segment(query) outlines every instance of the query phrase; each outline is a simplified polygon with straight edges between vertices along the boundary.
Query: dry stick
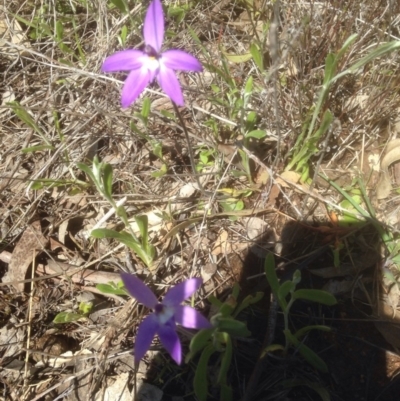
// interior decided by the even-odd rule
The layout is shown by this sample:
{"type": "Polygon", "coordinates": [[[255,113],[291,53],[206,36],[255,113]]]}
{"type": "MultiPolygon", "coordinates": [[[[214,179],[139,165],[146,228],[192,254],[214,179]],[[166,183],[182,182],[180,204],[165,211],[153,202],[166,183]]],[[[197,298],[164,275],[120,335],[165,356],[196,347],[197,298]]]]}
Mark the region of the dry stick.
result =
{"type": "MultiPolygon", "coordinates": [[[[30,353],[29,353],[31,334],[31,325],[32,319],[33,301],[34,283],[32,280],[31,285],[29,299],[28,323],[27,331],[26,354],[25,362],[24,381],[24,391],[28,392],[28,367],[29,357],[30,353]]],[[[33,279],[34,278],[35,266],[35,250],[33,250],[32,259],[32,269],[31,278],[33,279]]]]}
{"type": "Polygon", "coordinates": [[[190,160],[192,171],[200,190],[205,197],[207,197],[207,194],[202,185],[200,181],[199,177],[197,173],[195,164],[194,159],[194,155],[192,147],[190,142],[189,135],[188,131],[182,116],[177,106],[173,101],[172,103],[175,111],[178,117],[185,136],[188,147],[188,152],[190,160]]]}
{"type": "Polygon", "coordinates": [[[273,68],[272,73],[272,77],[274,92],[273,99],[274,97],[274,113],[276,125],[277,139],[277,147],[276,156],[273,165],[273,169],[279,162],[281,150],[281,140],[280,117],[278,101],[278,68],[280,63],[279,50],[278,29],[279,19],[279,15],[280,7],[279,0],[276,0],[274,6],[274,17],[269,31],[270,49],[273,68]]]}

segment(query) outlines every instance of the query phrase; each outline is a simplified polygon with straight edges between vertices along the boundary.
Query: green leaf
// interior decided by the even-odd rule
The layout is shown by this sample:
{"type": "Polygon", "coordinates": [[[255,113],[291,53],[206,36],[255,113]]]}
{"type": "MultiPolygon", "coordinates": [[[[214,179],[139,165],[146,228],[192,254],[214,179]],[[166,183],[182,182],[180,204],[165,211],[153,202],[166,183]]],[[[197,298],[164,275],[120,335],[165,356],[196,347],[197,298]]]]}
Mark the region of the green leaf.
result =
{"type": "Polygon", "coordinates": [[[126,42],[128,31],[128,29],[126,25],[124,25],[121,29],[120,37],[122,46],[124,46],[126,42]]]}
{"type": "Polygon", "coordinates": [[[247,337],[251,335],[251,333],[247,328],[246,324],[243,322],[227,317],[221,317],[217,319],[217,326],[220,331],[225,332],[236,337],[247,337]]]}
{"type": "Polygon", "coordinates": [[[12,102],[6,104],[12,108],[12,109],[15,115],[21,120],[29,127],[35,131],[43,140],[46,144],[46,145],[51,146],[51,142],[47,140],[37,124],[36,123],[30,114],[21,106],[19,102],[15,101],[12,102]]]}
{"type": "Polygon", "coordinates": [[[252,94],[253,88],[253,79],[252,75],[250,75],[246,82],[244,90],[244,92],[246,96],[250,96],[252,94]]]}
{"type": "Polygon", "coordinates": [[[259,302],[262,298],[263,298],[264,294],[263,292],[258,292],[253,296],[254,295],[249,295],[244,299],[236,310],[235,309],[234,317],[238,315],[241,311],[245,309],[252,304],[259,302]]]}
{"type": "Polygon", "coordinates": [[[306,361],[315,368],[319,370],[324,373],[328,373],[328,368],[325,362],[313,351],[308,347],[302,343],[288,330],[284,330],[284,334],[291,344],[295,346],[306,361]]]}
{"type": "Polygon", "coordinates": [[[229,385],[225,384],[221,384],[220,387],[220,401],[231,401],[233,398],[233,391],[231,387],[229,385]]]}
{"type": "Polygon", "coordinates": [[[265,130],[253,130],[246,134],[245,136],[246,140],[248,138],[252,138],[261,139],[265,138],[267,134],[265,130]]]}
{"type": "Polygon", "coordinates": [[[267,280],[276,298],[278,299],[279,283],[275,268],[275,261],[273,253],[268,253],[266,258],[265,260],[264,267],[267,280]]]}
{"type": "Polygon", "coordinates": [[[124,295],[128,295],[128,293],[121,285],[123,286],[123,282],[121,281],[116,284],[112,282],[111,282],[107,284],[97,284],[96,287],[98,290],[105,294],[124,295]]]}
{"type": "Polygon", "coordinates": [[[147,123],[151,108],[151,103],[150,99],[146,97],[147,98],[144,98],[142,106],[141,114],[145,121],[147,123]]]}
{"type": "Polygon", "coordinates": [[[258,46],[254,43],[252,43],[250,47],[250,52],[252,56],[255,63],[261,72],[265,71],[264,70],[263,60],[263,56],[258,46]]]}
{"type": "Polygon", "coordinates": [[[302,328],[297,331],[294,335],[297,339],[301,339],[303,337],[309,332],[312,330],[318,330],[328,332],[332,331],[331,330],[331,328],[327,326],[323,325],[314,325],[312,326],[307,326],[302,328]]]}
{"type": "Polygon", "coordinates": [[[196,333],[191,340],[189,348],[193,356],[205,347],[209,341],[212,335],[215,330],[214,328],[209,328],[211,329],[203,329],[196,333]]]}
{"type": "Polygon", "coordinates": [[[125,0],[111,0],[111,3],[115,5],[121,12],[125,14],[129,12],[129,9],[125,0]]]}
{"type": "Polygon", "coordinates": [[[106,163],[104,166],[103,171],[103,185],[104,195],[105,195],[107,199],[112,199],[112,192],[113,172],[112,167],[110,164],[106,163]]]}
{"type": "Polygon", "coordinates": [[[81,314],[86,315],[90,313],[93,307],[93,303],[91,302],[80,302],[79,306],[78,308],[81,314]]]}
{"type": "Polygon", "coordinates": [[[295,291],[292,296],[293,299],[299,299],[311,301],[320,303],[325,305],[330,306],[337,304],[337,301],[335,297],[331,294],[327,292],[322,290],[306,289],[302,289],[295,291]]]}
{"type": "Polygon", "coordinates": [[[60,324],[69,323],[77,321],[80,319],[84,318],[86,317],[81,314],[70,312],[61,312],[57,314],[53,320],[53,323],[60,324]]]}
{"type": "Polygon", "coordinates": [[[222,51],[222,52],[228,61],[235,63],[243,63],[248,61],[253,57],[251,53],[246,53],[241,55],[237,54],[231,54],[224,51],[222,51]]]}
{"type": "Polygon", "coordinates": [[[225,350],[222,357],[221,362],[220,370],[218,375],[217,382],[219,384],[226,384],[227,382],[227,375],[229,368],[231,364],[232,354],[232,342],[230,337],[228,333],[224,333],[225,346],[225,350]]]}
{"type": "Polygon", "coordinates": [[[282,284],[281,284],[279,289],[278,292],[278,298],[282,301],[286,302],[286,298],[288,294],[293,292],[295,289],[295,284],[291,281],[287,281],[282,284]]]}
{"type": "Polygon", "coordinates": [[[212,344],[209,344],[203,351],[199,360],[195,374],[193,383],[194,387],[194,391],[199,401],[207,401],[208,382],[207,373],[208,369],[207,368],[209,359],[214,352],[215,352],[214,348],[212,344]]]}
{"type": "Polygon", "coordinates": [[[134,217],[139,229],[141,235],[141,239],[142,245],[145,251],[147,252],[149,243],[148,242],[148,216],[146,215],[139,215],[134,217]]]}
{"type": "Polygon", "coordinates": [[[107,238],[112,238],[117,240],[127,246],[134,251],[147,266],[151,266],[155,256],[155,251],[150,254],[143,249],[142,244],[138,243],[129,233],[125,232],[118,232],[113,230],[107,229],[96,229],[91,231],[91,237],[100,239],[107,238]]]}
{"type": "Polygon", "coordinates": [[[153,172],[152,171],[151,176],[155,178],[159,178],[163,176],[167,173],[168,169],[166,164],[164,162],[161,167],[159,171],[153,172]]]}

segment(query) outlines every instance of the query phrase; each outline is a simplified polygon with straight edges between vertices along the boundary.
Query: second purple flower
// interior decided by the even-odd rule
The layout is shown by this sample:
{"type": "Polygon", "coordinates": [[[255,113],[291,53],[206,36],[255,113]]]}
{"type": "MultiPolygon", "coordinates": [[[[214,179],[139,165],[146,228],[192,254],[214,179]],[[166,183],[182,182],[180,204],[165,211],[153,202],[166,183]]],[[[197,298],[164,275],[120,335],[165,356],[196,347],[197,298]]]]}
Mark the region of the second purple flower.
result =
{"type": "Polygon", "coordinates": [[[155,335],[158,335],[163,345],[177,364],[181,364],[182,356],[181,345],[176,330],[176,323],[188,328],[197,329],[210,328],[211,325],[206,318],[190,306],[180,304],[199,289],[202,283],[202,279],[198,278],[189,279],[178,284],[171,288],[165,295],[162,303],[159,302],[154,294],[139,278],[127,273],[121,273],[122,280],[127,290],[137,301],[154,310],[154,312],[146,317],[139,326],[134,348],[135,363],[138,364],[148,350],[155,335]]]}

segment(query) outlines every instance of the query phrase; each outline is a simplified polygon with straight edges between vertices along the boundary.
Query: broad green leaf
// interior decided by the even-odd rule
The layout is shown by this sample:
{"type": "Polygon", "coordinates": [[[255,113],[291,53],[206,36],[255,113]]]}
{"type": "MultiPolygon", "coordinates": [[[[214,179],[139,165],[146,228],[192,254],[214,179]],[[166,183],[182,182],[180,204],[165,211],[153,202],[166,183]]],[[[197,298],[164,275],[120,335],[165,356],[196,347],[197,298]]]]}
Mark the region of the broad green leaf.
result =
{"type": "Polygon", "coordinates": [[[199,360],[195,374],[193,383],[194,387],[194,391],[199,401],[207,401],[208,383],[208,362],[211,355],[215,352],[214,348],[212,344],[209,344],[203,351],[199,360]]]}
{"type": "Polygon", "coordinates": [[[189,348],[192,354],[193,355],[200,351],[201,350],[206,346],[215,330],[214,328],[209,328],[211,329],[204,329],[197,332],[193,337],[190,343],[190,344],[189,348]]]}
{"type": "Polygon", "coordinates": [[[222,317],[217,320],[218,324],[218,329],[223,332],[227,332],[227,333],[236,337],[247,337],[251,335],[251,333],[247,328],[246,324],[243,322],[241,322],[232,318],[226,317],[222,317]]]}
{"type": "Polygon", "coordinates": [[[335,297],[331,294],[327,292],[322,290],[306,289],[301,289],[295,291],[292,296],[293,299],[299,299],[311,301],[320,303],[325,305],[330,306],[337,304],[337,301],[335,297]]]}
{"type": "Polygon", "coordinates": [[[128,292],[124,289],[120,287],[121,283],[123,285],[122,281],[121,281],[117,283],[117,286],[115,283],[111,282],[107,284],[98,284],[97,283],[96,288],[104,294],[124,295],[128,295],[128,292]]]}
{"type": "Polygon", "coordinates": [[[265,138],[267,134],[265,130],[254,130],[252,131],[251,131],[244,136],[247,138],[252,138],[261,139],[265,138]]]}
{"type": "Polygon", "coordinates": [[[228,61],[235,63],[243,63],[248,61],[252,58],[252,54],[250,53],[246,53],[241,55],[237,54],[231,54],[224,51],[222,51],[222,52],[228,61]]]}
{"type": "Polygon", "coordinates": [[[68,323],[74,322],[86,317],[81,314],[70,312],[61,312],[57,314],[53,320],[53,323],[59,324],[68,323]]]}

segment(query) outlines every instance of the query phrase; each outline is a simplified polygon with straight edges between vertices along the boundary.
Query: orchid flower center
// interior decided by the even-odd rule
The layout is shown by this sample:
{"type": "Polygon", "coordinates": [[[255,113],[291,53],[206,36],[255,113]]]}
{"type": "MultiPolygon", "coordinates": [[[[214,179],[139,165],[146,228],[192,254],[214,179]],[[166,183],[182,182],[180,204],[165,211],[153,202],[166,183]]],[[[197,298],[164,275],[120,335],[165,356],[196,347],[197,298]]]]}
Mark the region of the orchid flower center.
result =
{"type": "Polygon", "coordinates": [[[158,319],[159,323],[163,325],[173,318],[174,314],[174,309],[171,307],[166,306],[160,303],[158,303],[155,307],[155,313],[158,319]]]}

